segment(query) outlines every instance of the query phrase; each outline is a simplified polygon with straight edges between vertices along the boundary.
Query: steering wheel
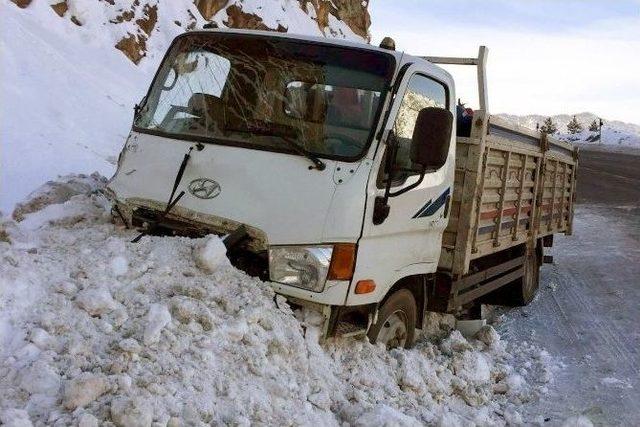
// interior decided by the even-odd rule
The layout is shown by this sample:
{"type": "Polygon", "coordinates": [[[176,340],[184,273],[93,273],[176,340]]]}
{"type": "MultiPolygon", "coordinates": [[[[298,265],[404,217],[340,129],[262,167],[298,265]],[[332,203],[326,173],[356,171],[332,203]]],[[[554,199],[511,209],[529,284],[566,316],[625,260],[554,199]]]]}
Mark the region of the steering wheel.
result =
{"type": "MultiPolygon", "coordinates": [[[[353,154],[354,156],[358,154],[362,151],[363,147],[362,142],[359,140],[350,136],[341,133],[333,132],[329,132],[324,135],[323,140],[325,141],[333,139],[341,142],[341,147],[351,147],[353,150],[353,154]]],[[[340,150],[343,151],[347,151],[351,152],[351,149],[347,148],[347,150],[340,150]]],[[[344,155],[340,152],[336,153],[333,154],[337,154],[344,155]]]]}

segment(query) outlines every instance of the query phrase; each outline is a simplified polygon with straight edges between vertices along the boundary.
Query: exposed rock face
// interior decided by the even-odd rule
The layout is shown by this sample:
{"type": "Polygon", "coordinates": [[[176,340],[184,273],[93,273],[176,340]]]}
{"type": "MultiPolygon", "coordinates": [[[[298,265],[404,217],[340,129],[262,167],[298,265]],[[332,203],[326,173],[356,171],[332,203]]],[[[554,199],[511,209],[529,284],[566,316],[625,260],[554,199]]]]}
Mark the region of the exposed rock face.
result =
{"type": "Polygon", "coordinates": [[[122,14],[118,15],[112,23],[131,22],[136,16],[141,15],[135,22],[137,31],[134,35],[130,32],[116,43],[115,47],[123,52],[130,60],[136,64],[146,55],[146,43],[156,25],[158,18],[158,4],[151,5],[147,4],[141,5],[139,1],[134,1],[130,9],[122,12],[122,14]]]}
{"type": "Polygon", "coordinates": [[[68,6],[67,2],[63,0],[58,3],[52,4],[51,3],[51,8],[55,11],[58,16],[63,17],[68,10],[68,6]]]}
{"type": "Polygon", "coordinates": [[[195,0],[195,4],[205,20],[210,20],[221,10],[229,4],[229,0],[195,0]]]}
{"type": "MultiPolygon", "coordinates": [[[[368,29],[370,25],[370,17],[367,9],[369,0],[267,0],[173,0],[170,7],[158,0],[135,0],[128,2],[113,0],[92,0],[98,3],[90,6],[85,0],[60,0],[50,2],[52,11],[62,18],[84,27],[89,26],[94,31],[110,31],[113,35],[114,46],[136,64],[153,52],[164,51],[169,41],[179,32],[202,26],[208,20],[214,27],[238,28],[303,33],[333,37],[369,40],[368,29]]],[[[19,7],[27,8],[33,0],[10,0],[19,7]]]]}
{"type": "MultiPolygon", "coordinates": [[[[342,21],[357,35],[368,41],[369,39],[368,31],[370,24],[370,17],[368,11],[368,0],[298,0],[301,9],[315,20],[319,29],[323,34],[337,36],[338,34],[330,25],[330,16],[342,21]]],[[[227,27],[266,30],[273,30],[283,32],[287,31],[286,25],[280,23],[276,26],[267,26],[259,15],[243,10],[243,2],[235,0],[195,0],[195,3],[204,19],[211,20],[221,11],[225,11],[228,17],[224,23],[227,27]]],[[[281,7],[277,2],[273,0],[273,7],[281,7]]]]}
{"type": "Polygon", "coordinates": [[[236,4],[232,4],[225,10],[229,18],[223,23],[230,28],[237,28],[261,30],[275,30],[279,32],[286,32],[287,28],[283,26],[279,23],[275,29],[269,27],[263,22],[261,17],[255,14],[244,12],[240,6],[236,4]]]}
{"type": "Polygon", "coordinates": [[[354,33],[369,41],[368,31],[370,24],[370,16],[368,12],[368,0],[304,0],[299,0],[303,10],[308,11],[309,6],[313,6],[316,16],[316,20],[321,31],[326,34],[327,29],[329,26],[329,14],[333,16],[347,24],[354,33]]]}
{"type": "Polygon", "coordinates": [[[31,2],[31,0],[10,0],[14,3],[19,7],[22,8],[26,8],[31,2]]]}

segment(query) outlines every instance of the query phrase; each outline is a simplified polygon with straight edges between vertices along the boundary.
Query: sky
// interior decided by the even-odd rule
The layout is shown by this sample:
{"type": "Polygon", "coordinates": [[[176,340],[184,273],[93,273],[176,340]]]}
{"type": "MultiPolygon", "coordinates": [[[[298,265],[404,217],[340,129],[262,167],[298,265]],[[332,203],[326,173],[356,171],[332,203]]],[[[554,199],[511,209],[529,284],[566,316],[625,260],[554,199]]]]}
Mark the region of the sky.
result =
{"type": "MultiPolygon", "coordinates": [[[[608,120],[619,120],[640,124],[640,0],[484,0],[480,2],[465,0],[370,0],[372,43],[378,44],[385,35],[395,39],[397,49],[416,55],[477,57],[478,45],[486,45],[489,49],[487,72],[490,113],[555,115],[590,111],[608,120]]],[[[456,80],[456,95],[471,106],[477,106],[477,92],[474,67],[465,66],[447,66],[456,80]]]]}

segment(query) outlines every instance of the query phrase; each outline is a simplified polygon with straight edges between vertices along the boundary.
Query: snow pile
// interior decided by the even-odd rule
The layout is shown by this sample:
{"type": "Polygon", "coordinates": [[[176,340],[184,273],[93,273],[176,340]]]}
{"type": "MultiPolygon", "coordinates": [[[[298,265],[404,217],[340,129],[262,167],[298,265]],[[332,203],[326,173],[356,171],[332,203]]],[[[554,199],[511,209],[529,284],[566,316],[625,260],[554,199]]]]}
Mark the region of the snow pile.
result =
{"type": "Polygon", "coordinates": [[[11,242],[0,241],[0,418],[6,425],[93,425],[108,421],[118,426],[235,424],[360,425],[502,425],[522,422],[518,407],[543,393],[552,376],[553,364],[547,353],[531,345],[510,346],[488,325],[472,341],[448,329],[446,320],[430,328],[434,339],[420,341],[414,349],[389,351],[360,339],[336,339],[320,345],[320,314],[312,311],[293,312],[282,297],[275,295],[270,286],[233,268],[224,258],[224,248],[217,237],[202,239],[144,237],[137,245],[129,242],[137,233],[111,225],[106,201],[93,190],[29,214],[20,223],[4,218],[0,223],[11,242]],[[42,217],[24,228],[36,214],[42,217]]]}
{"type": "MultiPolygon", "coordinates": [[[[602,128],[602,141],[595,139],[597,132],[592,132],[588,130],[590,125],[594,120],[598,123],[599,117],[592,113],[585,112],[573,115],[566,114],[551,116],[553,121],[557,126],[558,132],[552,136],[566,141],[575,142],[582,142],[591,145],[597,145],[599,144],[640,148],[640,125],[618,121],[604,119],[604,125],[602,128]],[[583,127],[583,131],[575,134],[570,134],[567,129],[567,124],[571,121],[574,116],[583,127]]],[[[522,126],[532,129],[536,129],[536,125],[542,126],[544,121],[548,117],[540,115],[531,115],[521,116],[506,114],[497,114],[501,117],[522,126]]]]}

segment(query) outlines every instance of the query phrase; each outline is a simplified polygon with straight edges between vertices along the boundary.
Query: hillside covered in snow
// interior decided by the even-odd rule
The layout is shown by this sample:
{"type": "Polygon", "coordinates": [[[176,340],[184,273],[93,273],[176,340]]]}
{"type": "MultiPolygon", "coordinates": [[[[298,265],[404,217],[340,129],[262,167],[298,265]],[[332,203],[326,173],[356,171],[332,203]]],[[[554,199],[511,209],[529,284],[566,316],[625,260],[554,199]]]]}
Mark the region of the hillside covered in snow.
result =
{"type": "MultiPolygon", "coordinates": [[[[563,140],[574,142],[596,145],[601,145],[619,146],[640,148],[640,125],[612,120],[603,119],[604,123],[602,130],[602,141],[597,139],[597,132],[588,131],[590,124],[594,121],[599,122],[599,117],[593,113],[585,112],[573,115],[566,114],[551,116],[551,118],[557,126],[558,132],[554,135],[563,140]],[[568,131],[567,126],[574,116],[584,129],[580,132],[572,134],[568,131]]],[[[537,125],[542,126],[547,116],[537,115],[529,115],[521,116],[506,114],[498,114],[498,116],[528,128],[535,129],[537,125]]]]}
{"type": "Polygon", "coordinates": [[[122,0],[32,0],[0,0],[0,57],[3,83],[0,87],[0,138],[2,142],[0,161],[0,211],[9,214],[15,204],[41,183],[69,173],[89,173],[96,171],[106,176],[113,174],[116,159],[130,128],[134,106],[144,95],[159,62],[174,37],[190,29],[201,28],[208,21],[219,27],[262,29],[368,41],[368,1],[350,0],[266,1],[248,0],[142,0],[133,2],[122,0]]]}

